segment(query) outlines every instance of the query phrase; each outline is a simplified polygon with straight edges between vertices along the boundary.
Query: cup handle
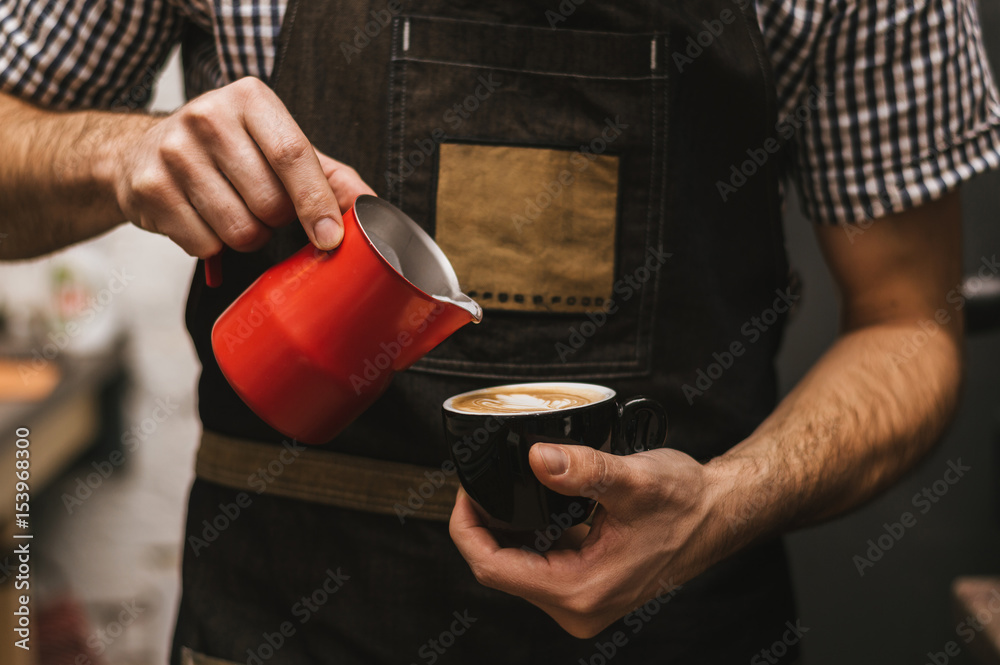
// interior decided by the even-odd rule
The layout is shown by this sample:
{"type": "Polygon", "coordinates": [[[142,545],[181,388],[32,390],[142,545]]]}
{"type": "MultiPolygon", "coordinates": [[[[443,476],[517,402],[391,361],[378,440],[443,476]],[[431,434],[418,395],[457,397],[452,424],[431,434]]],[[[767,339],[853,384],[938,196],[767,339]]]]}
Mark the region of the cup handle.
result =
{"type": "Polygon", "coordinates": [[[665,411],[660,403],[650,398],[640,396],[636,396],[619,405],[619,433],[613,451],[617,455],[625,455],[661,447],[666,443],[667,419],[665,411]]]}

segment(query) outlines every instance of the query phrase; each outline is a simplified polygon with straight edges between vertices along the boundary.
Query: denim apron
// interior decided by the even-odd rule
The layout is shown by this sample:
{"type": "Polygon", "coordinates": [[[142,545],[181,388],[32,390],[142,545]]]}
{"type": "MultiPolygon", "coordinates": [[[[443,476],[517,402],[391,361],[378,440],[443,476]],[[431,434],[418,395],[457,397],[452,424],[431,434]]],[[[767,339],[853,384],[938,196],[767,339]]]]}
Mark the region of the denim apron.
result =
{"type": "MultiPolygon", "coordinates": [[[[529,2],[292,0],[286,12],[271,85],[318,149],[352,166],[380,195],[400,207],[437,239],[455,265],[463,287],[485,307],[484,323],[465,327],[398,378],[384,397],[324,449],[438,468],[447,457],[440,424],[440,403],[451,394],[504,382],[562,379],[606,384],[625,396],[641,393],[661,400],[670,418],[668,444],[703,461],[722,453],[749,435],[774,407],[777,389],[774,362],[790,300],[779,205],[774,85],[752,3],[725,0],[618,3],[608,0],[529,2]]],[[[530,603],[480,586],[450,540],[445,523],[380,515],[233,490],[197,479],[190,495],[182,591],[172,662],[321,663],[669,663],[746,662],[780,641],[767,662],[793,662],[798,650],[787,640],[795,611],[783,545],[777,540],[757,545],[676,588],[667,579],[659,596],[590,640],[575,640],[530,603]]],[[[205,429],[264,442],[282,441],[233,394],[213,359],[208,334],[217,315],[262,272],[308,242],[299,225],[292,225],[259,252],[224,254],[222,287],[207,289],[201,268],[195,273],[186,320],[204,368],[199,384],[200,412],[205,429]]]]}

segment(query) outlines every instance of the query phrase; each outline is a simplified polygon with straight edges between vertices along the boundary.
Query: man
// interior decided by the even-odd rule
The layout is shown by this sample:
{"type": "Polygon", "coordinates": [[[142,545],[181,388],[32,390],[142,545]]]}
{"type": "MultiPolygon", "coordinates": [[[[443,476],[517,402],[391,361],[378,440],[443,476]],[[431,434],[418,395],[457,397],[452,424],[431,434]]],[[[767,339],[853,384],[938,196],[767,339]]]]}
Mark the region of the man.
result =
{"type": "Polygon", "coordinates": [[[971,0],[882,3],[772,2],[688,1],[623,8],[607,2],[486,6],[471,2],[375,4],[146,2],[8,6],[3,17],[0,193],[5,259],[35,256],[95,235],[127,219],[206,259],[226,246],[223,287],[208,290],[196,274],[187,320],[204,367],[199,393],[206,432],[189,509],[188,534],[239,500],[244,463],[260,443],[281,443],[230,391],[213,360],[207,337],[214,317],[259,273],[306,241],[331,250],[341,239],[340,215],[369,185],[462,252],[450,256],[488,312],[482,326],[460,332],[396,381],[389,393],[334,442],[299,454],[385,477],[425,478],[447,495],[438,406],[449,394],[515,379],[584,379],[660,399],[671,418],[668,448],[620,458],[580,448],[539,444],[531,450],[531,469],[545,485],[567,494],[590,493],[601,502],[590,527],[534,552],[506,546],[461,492],[451,514],[450,535],[469,568],[452,549],[440,515],[386,488],[391,511],[325,500],[322,487],[305,490],[293,460],[209,548],[188,546],[173,662],[605,662],[731,662],[750,658],[794,627],[794,610],[780,533],[851,510],[887,487],[932,447],[954,410],[961,371],[961,313],[945,300],[960,278],[959,182],[997,164],[1000,115],[971,0]],[[843,334],[776,409],[773,359],[791,303],[778,209],[779,165],[794,174],[841,296],[843,334]],[[116,106],[182,36],[190,94],[218,86],[167,117],[48,109],[116,106]],[[894,352],[920,334],[927,342],[907,361],[894,352]],[[516,271],[504,257],[526,252],[532,259],[516,271]]]}

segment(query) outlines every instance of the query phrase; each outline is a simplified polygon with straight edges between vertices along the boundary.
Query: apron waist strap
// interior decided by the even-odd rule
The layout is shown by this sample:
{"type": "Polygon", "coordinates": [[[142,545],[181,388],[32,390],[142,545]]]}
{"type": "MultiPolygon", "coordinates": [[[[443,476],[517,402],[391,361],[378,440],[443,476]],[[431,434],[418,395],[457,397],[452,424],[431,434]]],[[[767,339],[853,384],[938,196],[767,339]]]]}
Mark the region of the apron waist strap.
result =
{"type": "Polygon", "coordinates": [[[202,434],[196,462],[196,474],[198,478],[230,488],[381,514],[441,521],[449,521],[459,484],[456,476],[446,474],[440,469],[380,460],[309,448],[300,443],[277,446],[206,431],[202,434]]]}

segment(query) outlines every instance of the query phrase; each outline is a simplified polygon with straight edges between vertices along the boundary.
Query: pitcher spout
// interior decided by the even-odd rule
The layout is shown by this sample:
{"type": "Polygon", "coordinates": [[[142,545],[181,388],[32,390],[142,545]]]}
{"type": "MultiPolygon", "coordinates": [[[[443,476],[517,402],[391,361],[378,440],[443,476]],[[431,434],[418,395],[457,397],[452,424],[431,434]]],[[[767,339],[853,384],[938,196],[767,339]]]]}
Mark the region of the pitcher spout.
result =
{"type": "Polygon", "coordinates": [[[470,315],[472,323],[477,324],[481,322],[483,315],[483,311],[480,305],[470,297],[463,293],[459,293],[454,296],[450,296],[434,295],[436,300],[454,305],[466,311],[470,315]]]}

